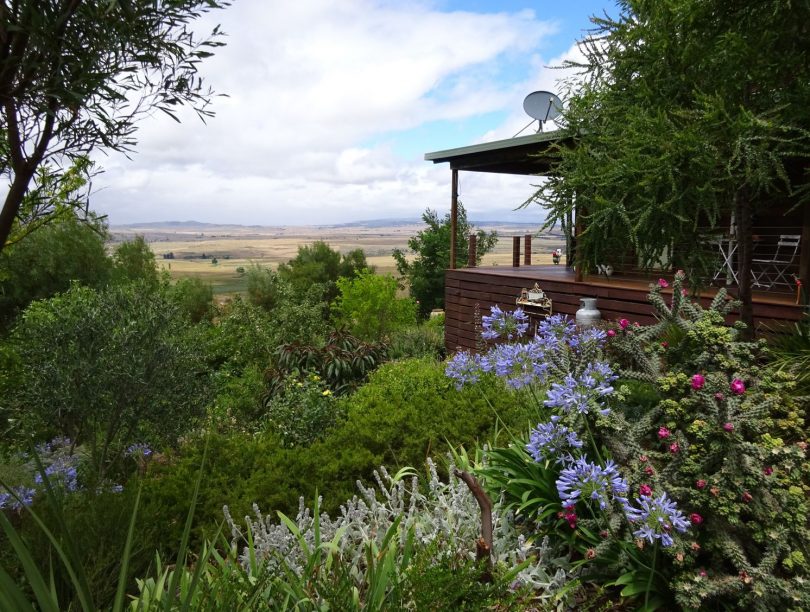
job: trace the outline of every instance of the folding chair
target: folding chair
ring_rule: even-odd
[[[753,258],[752,265],[753,284],[757,286],[771,288],[775,285],[783,285],[792,289],[794,284],[788,277],[790,267],[796,258],[801,240],[801,235],[780,235],[776,250],[771,259],[765,259]]]

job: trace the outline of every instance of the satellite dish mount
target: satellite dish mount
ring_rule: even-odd
[[[547,121],[552,120],[560,116],[562,109],[562,103],[559,97],[552,93],[547,91],[536,91],[531,93],[524,99],[523,106],[524,110],[529,116],[538,121],[538,128],[537,133],[543,131],[543,124]],[[532,125],[533,121],[528,125]]]

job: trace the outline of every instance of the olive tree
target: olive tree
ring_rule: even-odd
[[[9,183],[0,214],[0,251],[5,246],[20,218],[26,196],[32,209],[36,207],[42,187],[64,175],[63,170],[96,148],[119,151],[130,151],[135,143],[134,134],[137,120],[156,108],[176,118],[173,109],[189,104],[203,118],[211,114],[209,107],[213,92],[204,86],[197,70],[201,61],[212,54],[212,49],[222,45],[218,27],[207,36],[199,37],[191,28],[192,22],[207,12],[230,4],[226,0],[16,0],[0,2],[0,173]],[[39,215],[49,215],[47,200],[40,201]]]

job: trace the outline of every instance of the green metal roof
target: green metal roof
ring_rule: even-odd
[[[425,154],[425,160],[435,163],[449,162],[452,169],[515,174],[542,174],[548,172],[552,161],[548,154],[552,144],[564,142],[571,139],[570,134],[562,129],[549,132],[539,132],[535,134],[434,152]]]

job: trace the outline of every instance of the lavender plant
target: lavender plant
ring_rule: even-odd
[[[293,520],[281,515],[279,521],[264,515],[254,504],[254,517],[245,517],[245,529],[234,520],[227,506],[223,510],[232,535],[232,547],[243,547],[240,559],[246,570],[282,575],[287,569],[300,577],[306,576],[312,552],[325,545],[334,561],[348,567],[358,589],[367,577],[369,549],[391,551],[399,564],[413,547],[436,555],[435,562],[452,557],[474,560],[480,527],[480,511],[466,485],[456,480],[442,481],[433,462],[428,459],[428,482],[420,488],[415,472],[409,469],[392,475],[382,466],[375,474],[376,487],[367,487],[358,481],[359,494],[342,506],[338,517],[332,518],[306,507],[302,497],[297,515]],[[525,585],[538,593],[538,597],[551,600],[569,579],[564,569],[549,573],[546,561],[550,550],[547,541],[532,544],[515,529],[509,513],[501,512],[497,506],[493,514],[493,562],[514,570],[515,585]],[[455,469],[451,459],[450,473]]]

